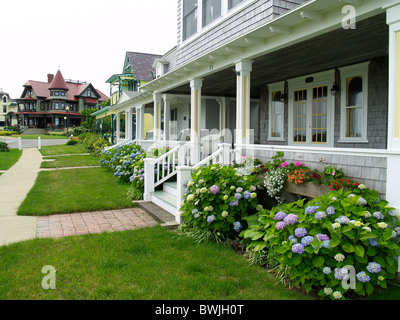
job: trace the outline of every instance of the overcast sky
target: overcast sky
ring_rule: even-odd
[[[1,41],[0,66],[0,88],[11,95],[13,99],[21,97],[23,86],[28,80],[47,81],[47,74],[57,72],[59,66],[64,78],[89,82],[108,96],[110,87],[105,82],[111,75],[122,72],[125,55],[127,51],[163,54],[176,45],[176,26],[177,0],[17,0],[1,1],[0,37]]]

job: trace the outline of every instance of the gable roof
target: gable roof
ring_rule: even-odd
[[[127,62],[131,65],[133,76],[134,74],[135,79],[145,81],[150,81],[154,80],[154,76],[156,71],[153,67],[153,64],[156,59],[161,58],[161,55],[141,53],[135,52],[126,52],[126,58],[125,67]]]
[[[66,82],[63,77],[62,79],[65,84],[64,88],[58,87],[62,84],[60,78],[58,81],[57,79],[58,72],[54,78],[51,83],[47,82],[43,82],[30,80],[24,84],[25,89],[28,87],[31,87],[35,93],[37,97],[44,98],[50,98],[50,90],[52,86],[54,90],[55,89],[63,89],[68,90],[67,93],[66,100],[71,101],[78,101],[77,95],[78,96],[80,95],[90,86],[96,91],[99,97],[99,102],[107,101],[109,99],[106,95],[89,83],[84,83]],[[23,99],[26,90],[23,91],[21,98]],[[54,84],[55,80],[57,82]],[[61,78],[62,76],[60,72]]]

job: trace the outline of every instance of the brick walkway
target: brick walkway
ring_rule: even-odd
[[[114,210],[104,211],[54,215],[39,218],[37,224],[37,236],[40,238],[57,238],[65,236],[82,235],[92,233],[110,232],[119,231],[130,230],[157,225],[159,223],[143,210],[139,208],[130,208],[128,209]]]

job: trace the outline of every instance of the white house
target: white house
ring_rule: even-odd
[[[195,165],[212,153],[211,160],[219,156],[225,162],[231,162],[231,153],[227,151],[231,145],[238,154],[250,153],[259,158],[267,160],[281,149],[288,160],[300,160],[310,166],[318,167],[323,163],[342,168],[346,175],[379,191],[392,205],[400,210],[400,198],[397,193],[397,184],[400,179],[400,0],[181,0],[177,0],[177,45],[154,63],[153,67],[157,70],[156,78],[142,87],[140,93],[122,104],[116,106],[117,118],[124,113],[128,115],[136,113],[136,142],[146,148],[158,143],[171,146],[180,165]],[[174,192],[166,184],[164,192],[154,192],[154,183],[146,187],[145,198],[157,203],[156,195],[171,203],[169,210],[176,215],[182,193],[181,183],[190,175],[190,168],[175,167],[164,177],[156,178],[155,186],[178,172],[178,186]],[[153,140],[144,140],[143,124],[144,112],[153,113]],[[172,161],[167,158],[149,161],[148,167]],[[227,142],[221,150],[216,148],[218,142]],[[170,197],[165,191],[175,193],[176,198]],[[119,143],[127,143],[127,139],[120,139]]]

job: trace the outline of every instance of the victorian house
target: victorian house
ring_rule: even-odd
[[[79,126],[83,118],[81,111],[87,109],[100,109],[100,103],[107,101],[108,97],[100,91],[96,89],[92,84],[80,81],[65,80],[61,72],[62,71],[58,71],[55,76],[52,74],[48,74],[48,82],[43,82],[30,80],[25,83],[21,98],[17,99],[19,105],[18,110],[15,115],[22,126],[33,128],[65,127],[65,119],[68,118],[68,127]]]
[[[179,218],[178,210],[182,197],[183,184],[190,175],[180,175],[184,164],[187,169],[202,163],[203,158],[215,159],[223,154],[223,162],[230,163],[235,155],[249,154],[267,161],[278,151],[284,151],[287,161],[301,161],[312,168],[327,164],[341,168],[347,176],[376,190],[396,208],[400,210],[400,198],[396,192],[400,174],[400,0],[177,0],[177,40],[175,47],[153,63],[157,71],[155,79],[140,87],[140,93],[113,108],[118,117],[136,114],[136,142],[146,149],[163,144],[171,147],[171,153],[185,149],[189,157],[177,156],[180,165],[164,177],[152,179],[153,166],[167,160],[148,159],[150,176],[146,176],[145,199],[161,205]],[[146,139],[143,126],[145,113],[153,114],[154,136]],[[178,177],[175,189],[162,192],[155,188],[176,173]],[[224,141],[222,154],[217,144],[209,143],[215,139],[219,143]],[[120,144],[131,142],[130,136],[118,140]]]

